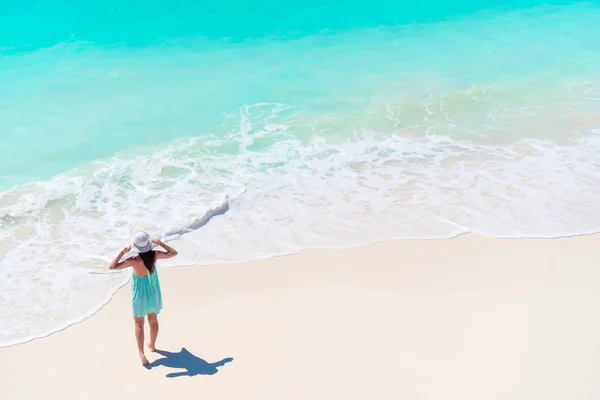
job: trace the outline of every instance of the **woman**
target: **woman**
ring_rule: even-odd
[[[138,251],[138,255],[119,261],[126,253],[130,251],[131,247],[124,247],[108,267],[112,270],[118,270],[129,267],[133,267],[132,282],[132,303],[137,344],[142,365],[147,365],[148,361],[144,353],[144,317],[147,316],[150,329],[150,340],[148,344],[149,349],[154,352],[159,327],[157,315],[162,310],[162,299],[161,290],[155,263],[156,259],[165,259],[173,257],[179,253],[175,250],[158,239],[151,240],[147,232],[137,232],[132,239],[132,244]],[[167,252],[152,250],[153,244],[163,247]]]

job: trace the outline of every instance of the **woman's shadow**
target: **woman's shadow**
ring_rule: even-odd
[[[226,358],[220,361],[213,363],[209,363],[189,352],[186,348],[182,348],[180,352],[174,353],[162,350],[156,350],[157,353],[163,356],[163,358],[159,358],[145,367],[149,369],[162,365],[169,368],[184,369],[185,371],[169,373],[165,377],[173,378],[183,376],[212,375],[218,372],[218,368],[233,360],[233,358]]]

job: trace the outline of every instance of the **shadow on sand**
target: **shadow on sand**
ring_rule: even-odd
[[[161,365],[165,367],[176,369],[183,369],[186,371],[173,372],[166,375],[166,377],[173,378],[183,376],[210,375],[216,374],[218,372],[218,368],[233,360],[233,358],[226,358],[220,361],[214,363],[210,363],[190,353],[185,347],[180,352],[174,353],[162,350],[156,350],[156,353],[164,356],[147,365],[146,368],[150,369]]]

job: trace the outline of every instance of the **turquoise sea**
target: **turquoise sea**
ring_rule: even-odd
[[[142,229],[172,241],[181,254],[169,265],[241,262],[313,248],[341,248],[398,238],[448,238],[469,232],[496,237],[557,237],[600,232],[600,1],[554,1],[428,0],[414,4],[402,1],[274,1],[110,0],[106,1],[26,0],[0,5],[0,333],[0,345],[10,345],[46,335],[94,314],[129,277],[129,272],[107,272],[105,266],[133,232]],[[230,210],[195,230],[193,221],[228,198]]]

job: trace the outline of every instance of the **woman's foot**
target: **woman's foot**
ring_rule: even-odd
[[[141,354],[140,357],[142,364],[142,366],[145,366],[149,364],[149,362],[144,354]]]
[[[151,350],[149,351],[154,352],[156,351],[155,344],[149,342],[147,345],[147,347]]]

